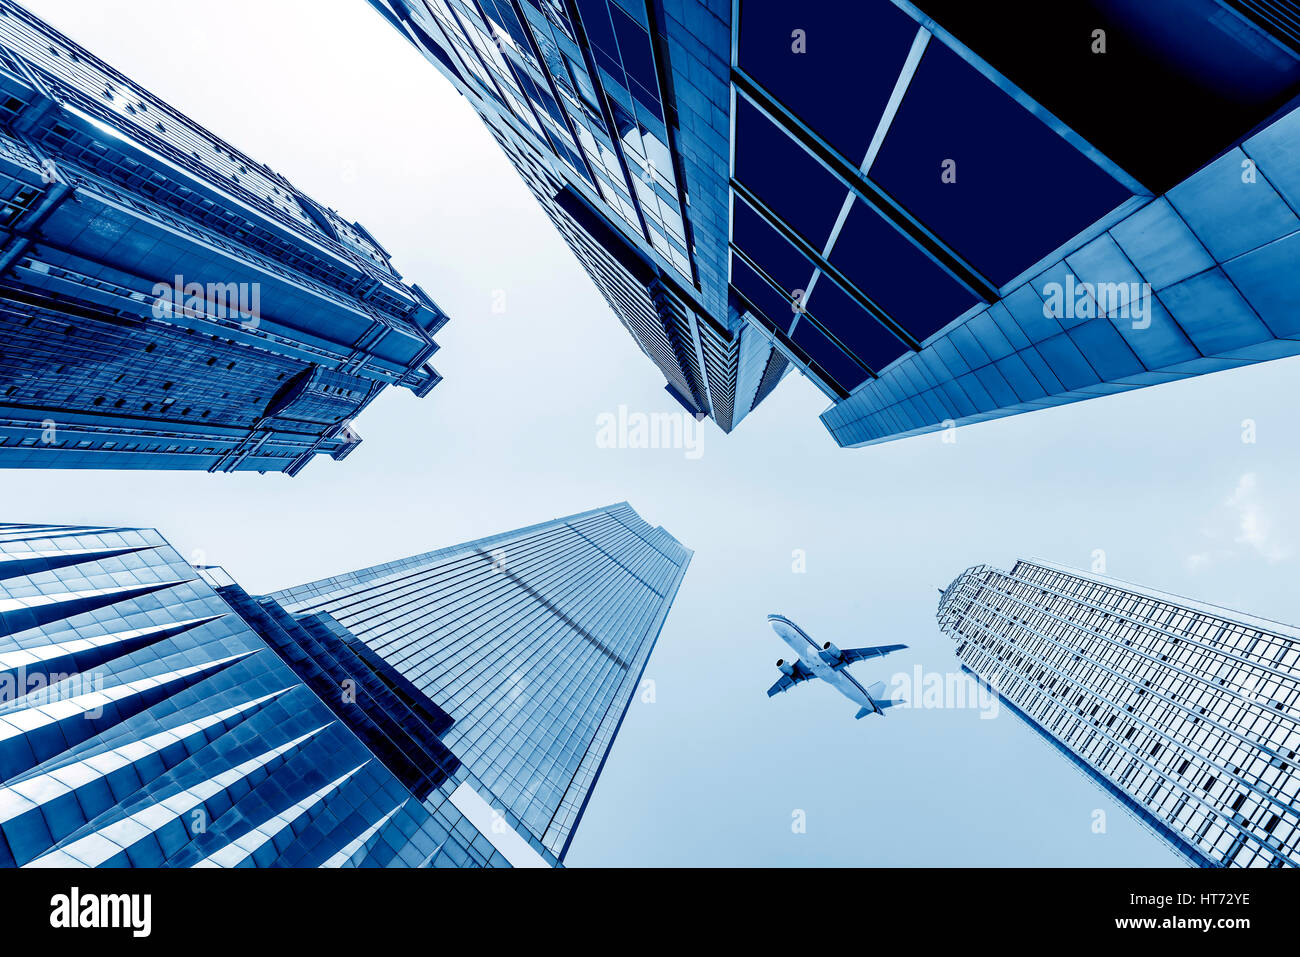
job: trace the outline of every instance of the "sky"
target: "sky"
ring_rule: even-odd
[[[31,10],[185,113],[376,235],[407,280],[420,283],[450,316],[433,363],[445,379],[424,399],[390,388],[355,421],[364,442],[342,463],[320,457],[294,479],[281,475],[39,470],[0,472],[5,521],[157,527],[192,562],[221,565],[255,594],[624,500],[696,552],[647,670],[654,700],[634,700],[569,852],[567,865],[1176,866],[1180,860],[1007,709],[986,717],[976,707],[909,708],[855,722],[849,701],[816,683],[767,699],[784,646],[764,622],[771,611],[789,615],[814,637],[846,647],[903,642],[908,650],[853,669],[865,682],[957,670],[952,641],[935,627],[936,591],[974,563],[1009,568],[1017,558],[1040,557],[1284,622],[1300,622],[1295,552],[1300,531],[1300,438],[1294,390],[1300,359],[1282,360],[959,429],[953,444],[927,435],[858,450],[839,450],[817,418],[828,400],[795,373],[729,436],[705,422],[698,451],[600,447],[602,414],[678,412],[658,372],[620,325],[467,103],[364,0],[26,0]]]

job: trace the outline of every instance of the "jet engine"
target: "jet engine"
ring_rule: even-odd
[[[794,665],[782,658],[777,660],[776,665],[779,670],[785,675],[790,676],[794,673]]]
[[[835,645],[832,642],[828,641],[823,644],[823,651],[837,661],[843,658],[843,652]]]

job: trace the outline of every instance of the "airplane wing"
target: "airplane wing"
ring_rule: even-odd
[[[875,657],[882,657],[896,651],[908,648],[903,643],[890,645],[850,649],[843,649],[843,658],[846,663],[852,663]]]
[[[802,662],[796,661],[794,665],[794,673],[790,675],[782,674],[776,683],[768,689],[767,696],[771,697],[815,676]]]

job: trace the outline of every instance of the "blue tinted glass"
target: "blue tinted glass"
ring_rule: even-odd
[[[736,177],[784,219],[814,247],[820,250],[828,237],[847,193],[845,186],[747,101],[737,97],[736,122]]]
[[[754,210],[738,198],[734,206],[733,236],[735,244],[788,292],[806,289],[814,269],[814,265],[796,249]]]
[[[774,325],[784,331],[788,331],[795,315],[792,303],[786,299],[744,262],[733,254],[732,259],[732,283],[739,292]]]
[[[577,5],[588,40],[591,44],[611,57],[617,57],[617,48],[607,6],[604,0],[577,0]]]
[[[1127,190],[944,45],[930,42],[869,174],[897,200],[1000,287],[1128,198]],[[941,175],[947,160],[955,162],[955,182],[944,182]]]
[[[592,49],[598,66],[612,76],[621,78],[624,74],[620,62],[615,53],[608,52],[605,47],[593,44]],[[602,84],[607,81],[609,77],[602,77]],[[620,78],[617,82],[623,82]]]
[[[483,9],[496,23],[505,28],[518,46],[522,49],[529,49],[529,45],[523,29],[516,16],[509,0],[480,0]]]
[[[634,18],[644,27],[649,28],[647,15],[645,7],[645,0],[613,0],[617,5]]]
[[[662,111],[657,94],[652,92],[653,88],[647,89],[637,82],[633,81],[630,85],[631,92],[639,107],[638,113],[648,112],[653,117],[658,120],[662,120]]]
[[[560,155],[572,168],[578,174],[587,182],[591,182],[590,178],[580,156],[565,144],[551,136],[550,141]]]
[[[649,91],[657,91],[657,82],[649,35],[637,23],[622,10],[613,6],[610,11],[624,66],[630,77]]]
[[[548,90],[538,84],[526,70],[517,69],[517,75],[521,86],[528,97],[543,108],[561,128],[565,128],[565,118],[558,105],[550,94]]]
[[[783,104],[855,164],[861,162],[919,27],[916,22],[889,2],[817,3],[793,3],[788,0],[744,0],[740,8],[739,65]],[[796,52],[798,37],[801,30],[805,52]]]
[[[850,391],[870,376],[865,371],[809,321],[803,320],[797,324],[792,335],[793,341],[802,349],[819,365],[846,391]]]
[[[975,302],[975,296],[936,264],[875,211],[860,200],[856,200],[831,252],[830,261],[919,342],[951,321]]]
[[[821,324],[834,335],[864,363],[878,371],[909,350],[908,346],[868,313],[830,278],[822,274],[807,299],[806,308]]]

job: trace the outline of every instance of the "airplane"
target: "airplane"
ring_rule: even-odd
[[[769,698],[811,678],[819,678],[827,682],[860,707],[854,718],[859,719],[871,714],[885,715],[885,709],[907,702],[903,699],[887,700],[884,682],[877,682],[865,689],[849,672],[847,666],[858,661],[883,656],[908,647],[902,644],[842,650],[829,641],[820,646],[794,623],[783,615],[769,614],[767,619],[779,637],[796,653],[793,659],[778,658],[776,665],[783,675],[767,692]]]

